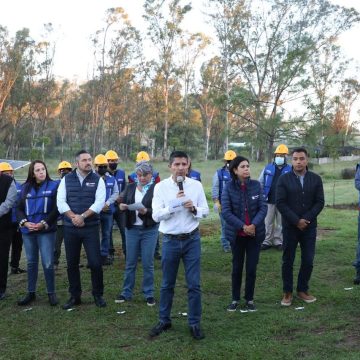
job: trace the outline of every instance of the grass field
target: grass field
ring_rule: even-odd
[[[186,317],[179,314],[187,311],[186,290],[182,266],[179,272],[172,314],[174,328],[153,341],[148,338],[148,331],[157,322],[158,306],[151,308],[147,307],[140,292],[141,276],[141,266],[139,266],[134,300],[122,305],[113,303],[123,281],[124,260],[119,251],[120,241],[116,230],[117,257],[114,266],[104,267],[105,295],[108,305],[105,309],[99,309],[94,306],[91,295],[89,271],[85,268],[81,270],[83,282],[83,305],[70,312],[64,311],[60,307],[52,308],[48,305],[43,275],[40,270],[39,279],[38,299],[28,312],[16,305],[16,299],[26,292],[26,275],[9,275],[7,299],[0,302],[0,359],[219,359],[360,359],[360,306],[360,288],[352,285],[354,271],[351,264],[354,258],[357,239],[357,214],[355,210],[325,208],[319,219],[319,230],[314,270],[311,282],[311,292],[318,297],[317,303],[305,305],[298,300],[289,308],[282,308],[280,304],[282,289],[280,270],[281,266],[281,253],[275,250],[261,252],[255,296],[258,311],[254,313],[227,313],[226,307],[231,299],[231,255],[221,252],[219,237],[219,220],[213,213],[201,223],[202,252],[203,328],[207,338],[199,342],[194,341],[189,334]],[[353,180],[339,181],[338,174],[333,174],[340,195],[336,199],[336,204],[348,204],[357,202],[357,194],[353,187]],[[67,300],[67,279],[63,253],[62,262],[56,276],[57,291],[61,304]],[[202,172],[207,195],[211,177],[220,162],[210,162],[193,165]],[[341,166],[334,170],[331,166],[323,166],[315,171],[324,173],[327,202],[332,193],[332,172],[340,172]],[[161,277],[160,262],[156,261],[156,298],[158,301]],[[253,178],[258,176],[263,164],[253,164]],[[166,173],[166,164],[155,164],[161,174]],[[294,265],[297,273],[299,258]],[[294,309],[303,305],[303,311]],[[116,314],[125,309],[125,314]],[[343,167],[351,167],[353,163]]]

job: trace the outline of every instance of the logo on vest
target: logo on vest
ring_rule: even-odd
[[[93,187],[97,184],[96,183],[92,182],[86,182],[86,184],[85,185],[89,187]]]
[[[46,190],[41,193],[45,194],[50,194],[53,192],[50,190]]]

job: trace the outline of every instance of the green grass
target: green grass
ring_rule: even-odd
[[[223,253],[220,249],[218,216],[213,213],[201,223],[202,239],[202,269],[203,315],[202,326],[207,337],[198,343],[190,337],[186,317],[180,316],[178,312],[187,312],[187,299],[183,269],[180,267],[173,307],[173,329],[154,340],[148,339],[148,331],[158,320],[158,304],[153,308],[147,307],[140,292],[141,276],[141,266],[139,266],[134,300],[119,306],[113,302],[123,283],[124,259],[120,256],[118,231],[114,230],[118,256],[113,266],[104,268],[105,296],[109,307],[97,310],[92,301],[89,271],[85,267],[81,270],[83,286],[83,305],[70,312],[63,311],[60,307],[52,308],[48,305],[42,270],[39,274],[38,298],[29,312],[16,305],[16,300],[26,292],[26,275],[9,275],[7,299],[0,302],[0,359],[216,359],[360,359],[359,305],[360,287],[355,287],[350,291],[345,291],[344,287],[352,287],[354,272],[351,264],[354,258],[357,239],[357,211],[348,209],[344,210],[325,208],[319,219],[319,236],[314,270],[311,282],[311,291],[319,298],[315,304],[305,305],[304,311],[295,311],[295,306],[304,306],[298,299],[291,308],[281,308],[280,301],[282,292],[281,275],[281,252],[271,250],[261,253],[256,286],[255,299],[259,310],[255,313],[227,313],[226,307],[231,299],[231,255]],[[335,204],[348,204],[357,202],[357,194],[352,180],[339,181],[340,169],[353,166],[355,162],[336,164],[335,171],[332,164],[313,169],[324,176],[326,203],[332,204],[333,184],[335,180]],[[212,161],[205,163],[195,163],[194,168],[201,171],[206,191],[209,198],[211,178],[217,167],[221,166],[221,161]],[[62,253],[62,262],[56,276],[57,293],[62,304],[68,299],[66,269]],[[161,276],[160,262],[156,261],[155,277],[156,297],[158,301]],[[166,163],[155,163],[163,179],[169,174]],[[264,164],[252,163],[252,177],[257,178]],[[51,160],[48,167],[54,171],[57,162]],[[295,263],[295,273],[297,273],[299,262],[299,253]],[[133,164],[125,164],[126,171],[131,171]],[[126,310],[124,315],[116,314],[120,310]],[[87,264],[85,257],[81,263]]]
[[[356,241],[357,215],[356,211],[327,209],[320,215],[319,236],[314,271],[311,282],[311,290],[319,299],[316,303],[308,305],[301,311],[294,310],[295,306],[305,306],[298,299],[291,308],[282,308],[279,303],[281,296],[281,253],[273,249],[262,253],[259,264],[255,298],[258,309],[257,313],[226,313],[226,307],[231,299],[230,290],[231,256],[220,251],[217,217],[212,216],[202,223],[202,254],[203,328],[207,336],[203,341],[195,342],[189,335],[186,317],[180,316],[178,312],[187,312],[186,289],[182,266],[179,272],[173,308],[173,329],[151,341],[147,335],[150,328],[157,322],[158,306],[151,308],[147,307],[140,292],[141,268],[138,272],[134,301],[120,305],[115,304],[114,300],[121,286],[125,260],[118,256],[114,265],[105,268],[105,296],[109,307],[97,310],[91,299],[89,271],[83,268],[81,272],[83,281],[83,305],[70,312],[63,311],[60,307],[52,308],[48,305],[44,287],[43,275],[40,271],[38,298],[29,312],[15,305],[16,299],[26,290],[26,275],[9,276],[8,298],[0,303],[1,320],[0,325],[1,359],[148,359],[285,359],[292,358],[319,359],[358,359],[360,355],[359,309],[360,287],[355,287],[350,291],[345,291],[344,287],[352,287],[353,269],[351,265],[355,252]],[[62,303],[68,299],[65,263],[62,263],[56,277],[59,297]],[[156,261],[156,297],[158,300],[161,275],[160,264]],[[117,310],[126,310],[124,315],[117,315]],[[299,262],[297,257],[295,268],[297,273]]]

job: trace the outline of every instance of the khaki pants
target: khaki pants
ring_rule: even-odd
[[[265,220],[266,234],[263,243],[265,245],[275,246],[282,245],[283,242],[282,233],[281,215],[277,208],[275,204],[267,204],[268,208],[267,214]]]

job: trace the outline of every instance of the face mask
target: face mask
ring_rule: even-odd
[[[116,170],[118,164],[116,163],[109,163],[109,168],[112,170]]]
[[[280,166],[284,164],[285,162],[285,158],[283,157],[275,157],[275,161],[274,159],[276,165]]]
[[[99,172],[97,173],[101,176],[106,174],[107,170],[106,166],[105,168],[101,167],[99,167],[97,172]]]
[[[61,179],[71,171],[66,170],[62,170],[61,169],[60,174]]]

